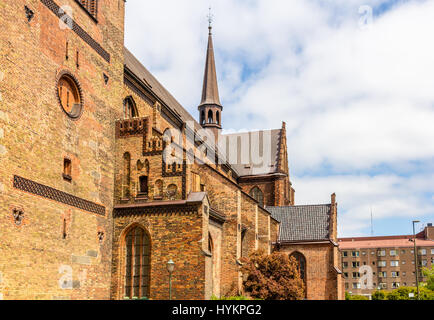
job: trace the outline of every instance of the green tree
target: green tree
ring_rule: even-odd
[[[250,255],[249,259],[243,259],[242,274],[243,272],[243,283],[245,291],[253,298],[265,300],[300,300],[304,298],[305,294],[304,282],[300,277],[296,261],[294,257],[289,258],[287,254],[275,252],[270,255],[266,254],[262,251],[256,251]]]
[[[375,291],[372,295],[372,300],[386,300],[387,298],[387,292],[382,290],[379,290]]]
[[[434,291],[434,264],[432,264],[431,267],[431,269],[425,268],[423,268],[423,272],[427,280],[425,288],[430,289],[428,290]]]

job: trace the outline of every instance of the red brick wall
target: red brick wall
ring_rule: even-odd
[[[338,284],[338,278],[334,270],[331,262],[333,258],[333,248],[331,244],[298,244],[296,245],[286,245],[281,247],[279,251],[291,254],[296,251],[297,251],[303,254],[306,259],[306,272],[307,294],[307,300],[331,300],[338,299],[337,292]]]
[[[2,130],[0,137],[0,218],[1,240],[0,252],[1,294],[4,299],[106,299],[110,296],[111,243],[114,163],[114,120],[122,110],[121,92],[123,84],[123,56],[124,2],[104,1],[98,15],[98,25],[73,0],[60,2],[73,8],[73,19],[111,56],[110,64],[72,30],[60,28],[58,18],[39,0],[2,1],[0,13],[0,71],[5,74],[0,84],[0,126]],[[12,179],[15,174],[84,199],[105,206],[106,217],[100,216],[57,202],[13,189]],[[74,121],[67,117],[59,105],[56,93],[56,78],[62,70],[67,70],[76,77],[82,89],[84,104],[83,112],[80,118]],[[72,182],[66,182],[62,176],[64,155],[72,159]],[[24,213],[24,222],[19,228],[13,223],[11,207],[21,207]],[[74,288],[65,290],[60,287],[59,281],[64,279],[70,272]],[[34,13],[33,19],[28,23],[23,6],[28,6]],[[67,237],[62,239],[63,217],[67,217]],[[100,230],[104,230],[104,239],[101,244],[96,236]],[[79,67],[76,66],[75,53],[79,49]],[[103,72],[109,76],[108,84],[104,83]],[[66,60],[66,44],[68,40],[69,58]]]
[[[163,214],[138,215],[115,218],[113,245],[112,294],[113,299],[123,299],[121,267],[122,268],[124,261],[122,242],[122,235],[125,229],[134,224],[139,225],[148,231],[151,239],[151,269],[150,298],[154,300],[169,298],[169,278],[167,269],[167,263],[171,258],[175,263],[175,268],[172,280],[172,299],[204,299],[205,289],[205,257],[202,253],[201,248],[202,230],[202,217],[201,213],[193,214],[172,213],[169,211]]]

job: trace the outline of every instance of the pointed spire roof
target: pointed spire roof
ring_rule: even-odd
[[[212,28],[210,24],[209,29],[208,44],[206,61],[203,84],[202,97],[200,105],[216,105],[221,106],[219,96],[217,78],[216,71],[214,54],[212,36]]]

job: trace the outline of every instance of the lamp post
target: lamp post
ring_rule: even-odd
[[[415,228],[415,223],[419,223],[421,221],[416,220],[414,221],[412,221],[413,227],[413,235],[414,249],[414,253],[415,271],[416,277],[417,295],[417,300],[421,299],[420,298],[419,291],[418,270],[418,266],[417,251],[416,241]]]
[[[170,259],[167,264],[167,269],[169,273],[169,300],[172,300],[172,274],[174,270],[175,264],[172,260],[173,259]]]

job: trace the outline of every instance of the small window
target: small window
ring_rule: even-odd
[[[148,195],[148,176],[140,176],[139,181],[139,185],[140,191],[138,192],[142,195]]]
[[[208,113],[208,123],[211,123],[209,124],[213,123],[213,114],[211,110],[209,110]]]
[[[66,158],[64,158],[63,173],[63,178],[68,181],[71,181],[72,179],[72,164],[70,159]]]
[[[426,255],[426,249],[420,249],[419,251],[419,255]]]
[[[259,206],[263,207],[264,205],[264,196],[262,191],[256,186],[250,190],[249,195],[255,199],[258,202]]]
[[[342,253],[342,257],[347,257],[348,256],[348,252],[347,251],[343,251]]]
[[[352,257],[359,257],[359,251],[352,251]]]

